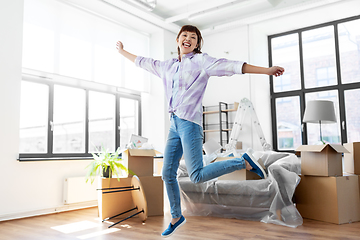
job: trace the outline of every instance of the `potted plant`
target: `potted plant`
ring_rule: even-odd
[[[132,171],[127,168],[121,163],[122,159],[120,158],[119,157],[121,151],[119,147],[114,153],[107,152],[109,151],[107,150],[102,147],[101,151],[98,153],[91,153],[94,158],[94,160],[86,167],[88,170],[86,176],[87,177],[86,181],[87,183],[89,179],[91,179],[91,183],[93,183],[96,176],[101,175],[102,177],[111,178],[113,174],[115,174],[119,177],[120,172],[119,170],[123,170],[127,173],[130,173],[129,172],[133,175],[135,175]]]

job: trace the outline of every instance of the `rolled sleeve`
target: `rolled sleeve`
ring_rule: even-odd
[[[234,70],[235,74],[244,74],[242,70],[243,67],[246,62],[238,61],[237,60],[234,66]]]
[[[140,62],[143,57],[141,56],[137,56],[135,60],[135,65],[138,67],[140,67]]]
[[[230,76],[236,74],[243,74],[242,70],[243,64],[246,62],[241,61],[237,61],[229,60],[224,58],[218,59],[211,57],[206,54],[203,54],[204,59],[203,64],[204,68],[206,72],[209,76]]]
[[[146,58],[141,56],[137,56],[135,60],[135,64],[136,66],[146,70],[147,71],[159,77],[161,77],[162,69],[162,62],[158,60],[155,60],[151,58]]]

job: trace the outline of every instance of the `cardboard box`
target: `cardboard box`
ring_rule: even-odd
[[[359,185],[359,177],[355,174],[350,176],[329,177],[313,176],[301,176],[301,180],[296,190],[295,196],[296,198],[296,206],[302,217],[317,220],[338,224],[354,222],[360,221],[360,208]]]
[[[99,216],[102,220],[106,218],[111,217],[128,210],[134,208],[134,205],[132,199],[132,195],[131,191],[115,193],[111,193],[103,194],[101,190],[98,190],[98,202]],[[107,188],[113,188],[120,187],[131,186],[131,178],[119,178],[120,180],[119,182],[116,178],[102,178],[99,182],[98,189]],[[129,213],[120,216],[124,218],[133,214]]]
[[[236,149],[242,149],[242,142],[240,141],[239,140],[236,144]]]
[[[122,153],[122,159],[124,159],[124,165],[126,166],[132,171],[139,177],[146,176],[153,176],[153,171],[154,171],[153,167],[154,157],[156,154],[155,150],[135,149],[128,149]],[[131,174],[129,174],[130,178]]]
[[[341,145],[331,144],[327,144],[323,145],[303,145],[297,148],[296,151],[301,151],[301,175],[324,176],[342,176],[342,153],[347,152],[346,148]]]
[[[243,169],[241,170],[237,170],[233,172],[218,177],[218,180],[257,180],[262,178],[256,174],[256,173],[245,170],[247,169]],[[234,157],[220,157],[216,159],[215,162],[220,161],[222,161],[234,159]]]
[[[355,174],[360,175],[360,142],[355,142],[351,143],[348,143],[344,144],[344,147],[350,152],[348,153],[344,153],[344,172],[352,173]]]
[[[148,212],[148,216],[163,216],[164,214],[164,196],[163,185],[163,181],[160,176],[155,176],[153,177],[149,176],[147,177],[139,177],[139,178],[144,189],[147,202]]]
[[[120,192],[103,194],[100,190],[98,192],[98,199],[99,217],[103,219],[114,216],[121,213],[131,209],[135,207],[133,202],[132,195],[131,191]],[[160,176],[152,177],[151,175],[146,177],[139,177],[142,186],[143,186],[146,199],[147,203],[148,212],[148,216],[158,216],[164,214],[163,210],[164,206],[163,182]],[[106,188],[124,187],[131,186],[131,180],[132,176],[127,178],[120,178],[120,182],[115,178],[108,179],[102,178],[99,185],[99,189]],[[117,218],[123,219],[137,212],[134,210],[130,212],[122,215]]]

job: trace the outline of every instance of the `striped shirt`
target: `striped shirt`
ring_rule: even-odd
[[[201,54],[195,54],[192,52],[182,56],[181,62],[176,58],[163,61],[156,60],[139,56],[135,60],[135,65],[146,70],[162,79],[169,108],[168,107],[169,113],[174,113],[180,118],[193,122],[202,126],[202,99],[210,76],[231,76],[235,74],[242,74],[243,61],[233,61],[222,58],[223,59],[217,59],[212,57],[205,53]],[[173,102],[173,80],[174,76],[178,69],[178,90],[175,98]]]

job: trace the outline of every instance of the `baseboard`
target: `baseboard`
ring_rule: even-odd
[[[98,205],[98,201],[96,199],[95,201],[91,201],[78,203],[63,205],[56,207],[45,209],[40,209],[31,211],[14,213],[0,215],[0,222],[3,221],[13,220],[18,219],[30,217],[38,216],[56,213],[68,211],[77,210],[86,208],[95,207]]]

